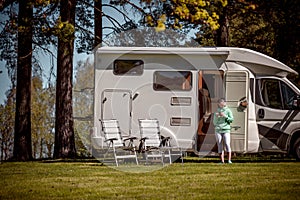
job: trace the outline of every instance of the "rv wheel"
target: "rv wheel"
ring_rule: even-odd
[[[298,138],[294,144],[294,149],[293,147],[294,153],[294,154],[297,160],[300,161],[300,138]]]

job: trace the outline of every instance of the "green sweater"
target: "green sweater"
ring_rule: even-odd
[[[219,108],[218,107],[217,112],[214,113],[213,123],[215,127],[216,132],[221,133],[230,133],[231,126],[230,125],[233,121],[234,120],[233,115],[230,109],[226,106],[223,108]],[[217,113],[219,113],[222,112],[226,115],[222,117],[217,115]]]

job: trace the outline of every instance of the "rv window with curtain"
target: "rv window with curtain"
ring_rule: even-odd
[[[117,59],[119,60],[115,60],[113,66],[113,73],[116,75],[142,75],[143,73],[144,66],[144,62],[141,60],[121,60]]]
[[[189,71],[156,71],[154,74],[153,88],[157,91],[187,91],[191,90],[192,86],[192,73]]]

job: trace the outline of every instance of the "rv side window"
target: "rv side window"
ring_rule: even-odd
[[[294,99],[296,95],[296,93],[286,84],[282,82],[281,83],[282,91],[284,107],[286,109],[294,109],[296,108],[294,104]]]
[[[288,85],[281,81],[273,79],[264,79],[262,80],[261,81],[261,85],[262,97],[265,105],[271,108],[280,109],[290,109],[294,108],[293,104],[293,100],[296,94]]]
[[[115,60],[114,63],[113,67],[113,71],[115,75],[141,75],[143,74],[144,62],[141,60]]]
[[[154,90],[159,91],[187,91],[191,90],[192,86],[192,73],[189,71],[157,71],[155,72],[154,73],[154,77],[153,86]]]

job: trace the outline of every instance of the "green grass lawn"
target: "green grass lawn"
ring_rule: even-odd
[[[204,159],[192,159],[192,161],[186,160],[185,164],[177,163],[148,172],[142,172],[147,168],[156,167],[154,166],[120,166],[118,169],[105,166],[95,161],[91,162],[48,162],[37,161],[33,162],[5,162],[0,165],[0,199],[96,199],[269,199],[300,199],[300,163],[295,161],[273,162],[269,161],[265,162],[245,161],[222,165],[216,163],[216,160],[211,161]]]

